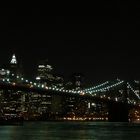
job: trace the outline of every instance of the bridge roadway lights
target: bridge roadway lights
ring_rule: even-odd
[[[129,111],[128,105],[129,104],[125,103],[120,102],[120,103],[115,102],[111,102],[107,105],[110,105],[108,106],[109,112],[108,120],[111,122],[128,122],[129,121],[128,117]]]

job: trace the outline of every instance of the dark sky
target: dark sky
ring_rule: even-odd
[[[38,60],[44,59],[48,59],[50,64],[54,67],[55,72],[62,74],[67,77],[72,73],[77,72],[83,73],[88,81],[94,83],[107,80],[113,79],[117,77],[119,78],[128,79],[132,78],[136,79],[140,79],[140,53],[139,49],[140,43],[140,34],[139,30],[140,24],[140,12],[136,9],[140,6],[137,6],[132,8],[131,5],[121,5],[117,4],[115,8],[113,5],[103,5],[101,9],[95,10],[97,12],[93,12],[92,16],[48,16],[46,9],[41,8],[21,9],[17,9],[11,8],[1,9],[0,16],[1,29],[0,34],[0,64],[7,63],[7,65],[10,60],[11,56],[14,51],[20,61],[22,61],[25,71],[28,75],[34,73]]]

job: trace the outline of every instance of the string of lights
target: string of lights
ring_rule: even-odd
[[[107,87],[95,90],[92,90],[88,93],[92,94],[90,93],[102,92],[107,90],[111,90],[110,89],[115,87],[123,83],[125,81],[120,81],[116,83],[108,86]]]
[[[93,87],[84,89],[85,93],[87,91],[92,91],[90,90],[96,89],[105,85],[109,83],[109,81],[107,81],[103,83]]]
[[[140,97],[132,87],[128,82],[127,85],[128,83],[128,88],[130,88],[132,92],[133,90],[133,92],[139,100],[140,98]]]
[[[110,85],[111,82],[107,81],[99,85],[95,86],[94,87],[82,90],[73,90],[75,89],[70,90],[66,89],[63,87],[59,88],[55,86],[48,86],[44,84],[39,83],[35,81],[34,82],[19,76],[20,75],[11,74],[13,78],[14,80],[15,78],[15,81],[11,81],[10,78],[6,78],[2,79],[2,81],[13,85],[14,86],[19,83],[14,82],[16,81],[21,81],[21,83],[25,83],[23,84],[29,87],[29,88],[33,88],[33,87],[42,89],[46,90],[57,91],[57,92],[70,93],[82,95],[85,95],[85,93],[93,96],[97,96],[99,95],[95,93],[101,92],[104,92],[109,90],[120,85],[124,83],[124,81],[123,80],[119,80],[118,82],[118,80],[114,83]],[[137,97],[139,100],[140,98],[140,97],[135,91],[129,83],[127,83],[128,88],[130,88]],[[112,98],[105,96],[107,95],[100,95],[100,98],[108,98],[109,100]],[[115,100],[113,101],[119,102],[118,97],[115,97],[111,99]],[[135,103],[128,98],[128,103],[133,103],[133,104]]]
[[[16,78],[17,79],[21,80],[22,83],[26,83],[29,87],[30,85],[30,89],[31,88],[35,87],[47,90],[57,91],[67,93],[82,94],[83,96],[84,92],[81,90],[73,90],[75,89],[71,90],[64,89],[64,87],[60,88],[59,88],[55,86],[54,87],[48,86],[44,85],[46,84],[42,84],[35,82],[29,81],[29,80],[24,78],[17,75]],[[16,83],[14,82],[10,82],[10,79],[8,78],[2,79],[3,82],[13,83],[11,84],[16,85]],[[11,74],[13,78],[15,75],[15,74]]]

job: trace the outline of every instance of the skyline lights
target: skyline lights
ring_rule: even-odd
[[[124,83],[124,81],[117,78],[116,80],[112,82],[113,81],[107,81],[98,85],[88,88],[82,89],[84,90],[78,89],[68,89],[64,86],[59,87],[55,85],[47,85],[47,83],[40,83],[41,77],[39,77],[43,75],[41,75],[36,77],[36,81],[34,81],[34,82],[24,78],[25,77],[21,77],[21,76],[14,73],[9,72],[11,71],[6,71],[5,69],[1,69],[0,73],[1,72],[3,75],[3,72],[7,72],[6,73],[11,75],[15,81],[11,81],[10,78],[6,78],[0,79],[4,82],[11,83],[15,83],[12,85],[17,85],[17,81],[19,82],[21,79],[21,83],[22,82],[28,86],[34,88],[32,87],[39,88],[45,90],[49,90],[61,92],[68,93],[78,94],[83,96],[84,95],[86,94],[87,95],[98,97],[98,94],[100,98],[107,98],[107,95],[99,95],[101,93],[104,93],[110,90],[111,89],[113,89],[120,85]],[[42,72],[42,70],[44,71],[48,71],[52,70],[52,69],[51,65],[41,64],[42,65],[38,65],[40,71]],[[138,93],[132,87],[129,83],[127,83],[127,87],[131,89],[138,99],[140,99],[140,97]],[[17,62],[15,54],[13,54],[12,59],[10,63],[13,64],[17,64]],[[118,101],[118,98],[116,97],[113,99],[116,101]],[[135,80],[134,82],[137,83],[139,82]]]

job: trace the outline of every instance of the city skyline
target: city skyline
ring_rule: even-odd
[[[65,83],[62,77],[56,76],[58,75],[53,75],[52,71],[53,67],[45,62],[41,62],[38,66],[36,75],[36,79],[32,80],[26,79],[22,70],[19,64],[15,54],[13,54],[8,69],[4,69],[4,68],[0,70],[0,80],[1,88],[0,92],[1,100],[1,106],[0,119],[5,121],[8,119],[9,121],[26,120],[64,120],[85,121],[89,120],[108,121],[124,121],[126,122],[134,120],[138,121],[140,120],[138,111],[136,110],[140,107],[139,100],[140,99],[139,92],[139,81],[127,81],[116,79],[113,81],[107,81],[101,84],[87,88],[82,85],[82,75],[73,75],[71,83]],[[135,108],[130,108],[133,106]]]
[[[50,11],[46,8],[41,7],[35,8],[0,8],[0,89],[0,136],[2,140],[24,140],[29,139],[44,140],[48,139],[75,140],[91,140],[95,139],[100,140],[109,140],[120,139],[127,140],[140,139],[140,52],[139,48],[140,44],[140,16],[139,3],[134,5],[128,1],[116,1],[110,2],[106,1],[102,2],[98,4],[92,4],[89,14],[83,14],[78,10],[79,14],[69,15],[65,13],[60,15],[56,14],[50,16]]]

